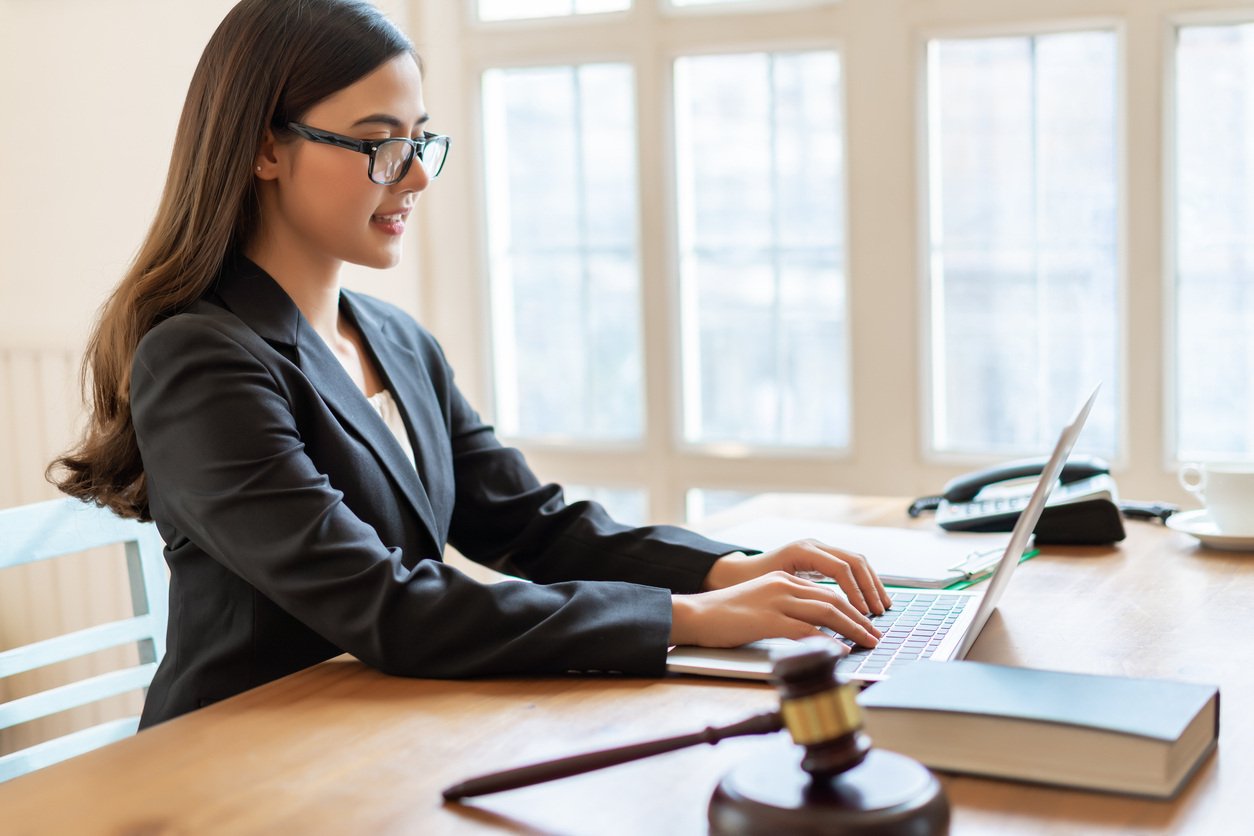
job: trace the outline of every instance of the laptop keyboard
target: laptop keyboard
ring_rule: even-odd
[[[875,648],[864,648],[856,645],[849,639],[841,638],[851,649],[851,654],[838,662],[837,669],[841,674],[883,674],[894,665],[929,657],[941,643],[971,598],[967,595],[951,594],[923,594],[893,590],[893,607],[880,616],[872,616],[871,621],[884,634]]]

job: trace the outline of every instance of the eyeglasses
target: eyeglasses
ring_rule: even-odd
[[[377,140],[361,140],[304,125],[299,123],[291,122],[286,127],[299,136],[312,142],[331,145],[369,155],[369,176],[372,182],[381,185],[392,185],[405,178],[416,155],[428,176],[432,180],[439,175],[446,159],[450,142],[449,137],[425,132],[422,137],[415,139],[400,137]]]

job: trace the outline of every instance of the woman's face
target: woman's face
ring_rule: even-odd
[[[417,158],[401,181],[385,187],[369,179],[369,157],[356,151],[294,138],[274,145],[273,166],[264,160],[262,178],[274,180],[273,200],[263,200],[263,226],[271,242],[298,247],[304,259],[344,261],[380,268],[396,265],[401,258],[401,241],[409,215],[429,180]],[[301,117],[301,122],[311,127],[363,140],[421,136],[427,116],[423,102],[421,76],[413,56],[403,52],[363,78],[318,103]]]

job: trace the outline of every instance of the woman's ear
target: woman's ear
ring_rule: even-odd
[[[277,178],[279,165],[277,151],[277,144],[272,130],[267,128],[254,159],[254,175],[258,178],[264,180],[272,180]]]

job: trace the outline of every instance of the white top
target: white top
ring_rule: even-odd
[[[400,445],[412,465],[416,466],[415,458],[401,413],[393,397],[386,388],[368,398],[369,403],[382,418]]]

